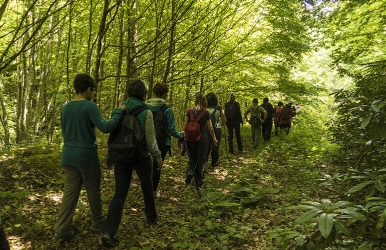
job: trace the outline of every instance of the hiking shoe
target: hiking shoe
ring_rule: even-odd
[[[193,175],[190,171],[188,174],[187,172],[187,176],[185,182],[188,186],[190,184],[193,177]]]
[[[57,240],[61,243],[62,242],[69,241],[73,240],[78,232],[79,231],[75,228],[73,228],[70,230],[58,232],[55,232],[54,237]]]
[[[160,199],[161,197],[160,193],[158,190],[154,192],[154,198],[156,199]]]
[[[114,240],[114,238],[109,235],[111,234],[109,234],[105,232],[106,233],[103,233],[102,239],[103,245],[109,247],[113,247],[118,245],[118,242]]]
[[[147,220],[146,222],[146,226],[149,227],[153,226],[154,225],[160,220],[160,216],[158,216],[153,220]]]
[[[102,231],[104,227],[106,220],[106,218],[103,218],[103,219],[97,222],[94,222],[91,227],[91,230],[94,231]]]

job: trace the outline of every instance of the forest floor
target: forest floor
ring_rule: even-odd
[[[277,249],[272,241],[267,239],[267,232],[276,227],[292,223],[297,216],[297,212],[286,208],[297,204],[302,200],[318,200],[323,196],[324,188],[320,188],[318,180],[328,173],[328,167],[324,156],[325,149],[321,138],[316,140],[308,137],[300,126],[295,126],[289,135],[282,134],[278,136],[272,135],[271,141],[252,150],[249,126],[243,126],[242,133],[245,153],[228,154],[224,139],[221,143],[221,160],[219,166],[215,168],[208,167],[204,186],[201,190],[202,197],[199,199],[193,183],[188,187],[184,182],[188,156],[181,156],[178,147],[173,147],[173,157],[167,156],[162,173],[160,186],[161,198],[156,200],[156,207],[161,219],[157,225],[150,228],[144,226],[143,200],[138,179],[135,173],[128,195],[121,224],[116,236],[120,243],[115,249],[229,249],[236,250]],[[60,163],[60,147],[47,145],[30,148],[4,151],[0,152],[0,209],[6,233],[12,249],[104,249],[101,245],[100,234],[90,231],[91,219],[86,194],[83,189],[72,224],[80,231],[74,241],[61,245],[53,239],[53,230],[62,196],[64,178]],[[109,169],[103,163],[102,186],[103,209],[106,214],[108,206],[114,192],[114,179],[113,170]],[[100,158],[104,159],[106,148],[99,147]]]

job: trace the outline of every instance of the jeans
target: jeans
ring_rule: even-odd
[[[216,128],[215,131],[215,135],[218,142],[216,146],[213,145],[213,138],[209,135],[209,131],[208,134],[208,138],[207,157],[207,162],[209,158],[209,154],[211,157],[211,166],[217,166],[219,159],[219,151],[222,134],[222,129],[220,128]]]
[[[200,140],[196,142],[187,142],[188,153],[190,165],[191,169],[195,169],[195,176],[197,177],[196,182],[201,182],[202,181],[204,176],[205,166],[207,159],[207,152],[208,140],[207,133],[202,133],[201,136]]]
[[[157,220],[157,215],[155,205],[152,176],[152,171],[153,169],[150,155],[132,163],[114,163],[115,185],[115,194],[110,204],[105,226],[103,231],[113,237],[116,233],[121,221],[124,205],[126,200],[132,177],[133,169],[136,172],[139,178],[144,199],[145,211],[146,218],[148,222],[153,222]]]
[[[235,132],[238,148],[239,151],[243,151],[243,149],[240,132],[240,123],[238,123],[234,125],[228,125],[227,123],[228,135],[228,140],[230,153],[232,153],[234,152],[233,147],[233,129]]]
[[[264,122],[262,125],[262,132],[264,140],[265,141],[269,141],[271,137],[272,129],[272,120],[267,121],[269,122]]]
[[[59,212],[59,216],[58,220],[55,225],[55,231],[60,233],[61,232],[69,230],[71,223],[78,201],[81,189],[83,184],[86,190],[90,206],[93,221],[96,223],[100,222],[103,218],[102,213],[102,208],[100,188],[101,178],[101,171],[100,166],[96,166],[91,168],[79,168],[75,167],[63,166],[65,174],[65,184],[64,194],[62,199],[62,203]]]
[[[153,188],[155,192],[158,188],[159,183],[161,174],[161,170],[158,170],[158,165],[154,157],[153,160],[153,164],[152,162],[153,168]],[[170,148],[169,146],[167,149],[168,150],[162,150],[161,153],[162,161],[164,161],[166,154],[169,152]]]

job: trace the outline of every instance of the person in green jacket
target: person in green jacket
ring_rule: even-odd
[[[128,92],[129,98],[124,102],[129,112],[143,106],[147,108],[137,114],[136,118],[141,128],[142,136],[144,143],[144,150],[140,159],[129,163],[114,163],[115,187],[115,192],[112,200],[110,204],[105,226],[103,230],[102,241],[105,246],[116,246],[117,242],[114,238],[121,221],[124,206],[132,178],[133,170],[137,173],[140,182],[144,200],[144,207],[146,219],[145,226],[151,226],[159,220],[156,210],[153,188],[152,173],[152,156],[157,163],[158,169],[161,169],[163,164],[162,159],[161,152],[158,148],[155,133],[152,113],[144,102],[148,91],[148,86],[140,80],[136,80],[129,85]]]
[[[161,151],[162,160],[164,161],[166,154],[170,152],[171,144],[171,136],[180,139],[184,138],[183,132],[177,131],[175,121],[174,114],[171,108],[167,106],[166,99],[168,94],[169,88],[166,83],[161,82],[155,84],[153,88],[153,92],[156,97],[148,100],[146,102],[150,109],[153,113],[153,118],[156,116],[158,111],[163,110],[162,116],[160,115],[159,119],[156,118],[156,120],[163,120],[158,122],[162,124],[156,124],[155,120],[155,126],[156,136],[161,141],[157,141],[158,147]],[[156,199],[160,198],[160,194],[157,189],[159,184],[161,172],[158,166],[156,161],[154,159],[153,164],[153,183],[154,195]],[[159,132],[162,135],[158,135]]]
[[[81,189],[83,184],[86,190],[90,206],[93,222],[91,229],[96,231],[100,231],[104,224],[104,218],[102,214],[102,206],[100,190],[101,178],[101,174],[100,163],[97,150],[95,127],[105,133],[111,132],[115,128],[122,116],[125,105],[120,105],[119,109],[115,109],[110,120],[104,120],[97,105],[91,101],[96,90],[96,84],[93,78],[87,74],[76,74],[73,85],[75,90],[75,97],[63,107],[61,111],[61,125],[64,142],[62,149],[61,164],[65,173],[64,193],[59,212],[59,218],[55,225],[55,233],[54,238],[60,242],[71,240],[75,237],[77,230],[70,225],[77,205]]]

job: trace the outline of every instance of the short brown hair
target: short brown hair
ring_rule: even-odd
[[[153,92],[156,96],[157,97],[162,97],[163,95],[168,93],[169,89],[168,85],[167,84],[163,82],[160,82],[155,84],[152,91],[153,91]]]

